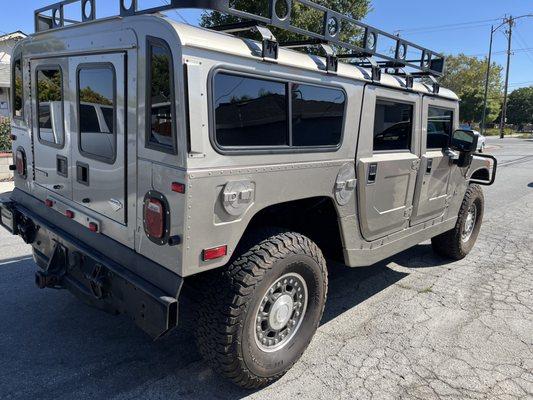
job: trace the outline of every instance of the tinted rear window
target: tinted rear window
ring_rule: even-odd
[[[61,70],[58,68],[39,69],[37,73],[37,100],[39,129],[38,134],[40,140],[45,143],[55,146],[62,146],[64,142],[64,135],[63,98],[62,75]]]
[[[238,146],[279,146],[288,145],[288,129],[286,83],[220,73],[216,75],[215,85],[216,136],[218,144],[225,147]]]
[[[13,78],[14,88],[13,92],[14,96],[13,107],[13,115],[15,118],[19,118],[23,116],[23,84],[22,63],[20,57],[14,61],[13,66]]]
[[[115,74],[113,66],[104,65],[100,66],[92,66],[80,69],[78,74],[79,112],[80,134],[80,147],[86,156],[110,162],[114,159],[116,149],[115,122]]]
[[[334,146],[340,143],[342,132],[344,116],[345,100],[345,96],[343,91],[336,89],[307,85],[297,84],[295,83],[291,85],[292,107],[292,144],[295,146]]]
[[[386,100],[377,100],[376,104],[374,128],[374,143],[373,147],[374,151],[410,150],[413,125],[413,112],[414,106],[411,104],[402,103]]]

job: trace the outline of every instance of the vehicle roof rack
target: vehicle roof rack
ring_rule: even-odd
[[[316,46],[326,53],[326,71],[336,73],[339,59],[361,60],[349,62],[359,66],[372,68],[373,79],[377,79],[382,75],[376,71],[385,68],[394,68],[398,70],[409,68],[418,72],[409,74],[414,77],[423,76],[439,77],[444,73],[445,57],[441,54],[366,24],[309,0],[263,0],[268,6],[264,16],[248,12],[242,8],[242,3],[234,0],[167,0],[170,4],[144,9],[139,9],[139,0],[119,0],[120,16],[127,16],[148,14],[183,8],[209,9],[239,18],[243,22],[210,28],[231,33],[246,30],[251,30],[260,33],[263,39],[263,57],[267,59],[277,59],[278,47],[298,48]],[[60,28],[70,24],[96,20],[96,0],[64,0],[35,11],[35,28],[37,32]],[[295,25],[292,20],[293,10],[296,3],[320,15],[323,22],[319,31],[311,31]],[[291,32],[303,37],[301,41],[282,43],[278,43],[268,26]],[[81,3],[81,21],[66,19],[64,15],[64,7],[73,3]],[[347,41],[342,38],[343,31],[354,29],[361,32],[361,37],[357,42]],[[383,39],[392,44],[390,55],[378,49],[378,45]],[[417,53],[417,57],[408,57],[411,52]]]

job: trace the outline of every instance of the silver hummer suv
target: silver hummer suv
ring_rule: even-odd
[[[497,161],[491,156],[474,155],[478,139],[473,131],[459,130],[459,98],[439,85],[436,79],[444,71],[444,56],[306,0],[268,0],[266,15],[251,14],[228,0],[172,0],[168,6],[141,10],[136,1],[119,0],[120,16],[97,19],[95,0],[66,0],[35,11],[36,32],[16,46],[12,59],[12,135],[16,189],[0,200],[1,224],[32,246],[38,271],[34,277],[38,288],[65,288],[92,305],[111,312],[127,314],[154,339],[178,326],[178,305],[182,286],[191,287],[197,314],[197,340],[199,349],[215,370],[245,388],[259,388],[282,376],[302,355],[321,321],[328,285],[326,260],[337,260],[349,267],[368,266],[431,238],[436,253],[456,260],[465,257],[474,246],[482,221],[484,202],[480,186],[493,184]],[[207,8],[236,17],[238,22],[206,29],[173,22],[159,12],[182,7]],[[323,15],[323,26],[316,33],[294,25],[291,10],[298,3]],[[293,32],[303,39],[280,43],[273,32]],[[348,25],[361,33],[347,40],[341,35]],[[67,8],[74,5],[82,17],[68,17]],[[379,44],[385,40],[395,45],[381,50]]]

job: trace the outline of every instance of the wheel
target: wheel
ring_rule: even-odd
[[[223,271],[210,278],[211,288],[203,288],[205,295],[199,307],[197,337],[198,348],[203,357],[210,363],[214,370],[240,386],[250,389],[264,387],[284,375],[302,355],[317,330],[323,313],[327,292],[327,272],[326,263],[321,251],[309,238],[295,232],[282,232],[271,235],[257,242],[239,256]]]
[[[456,260],[462,259],[468,255],[476,241],[481,227],[484,209],[484,198],[482,190],[479,185],[470,185],[467,190],[460,209],[456,226],[451,230],[433,238],[432,239],[432,247],[437,254]]]

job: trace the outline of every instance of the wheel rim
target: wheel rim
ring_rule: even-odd
[[[468,242],[472,235],[476,223],[477,215],[477,208],[475,204],[475,203],[470,206],[468,213],[464,223],[462,237],[463,242]]]
[[[263,298],[256,313],[255,326],[255,337],[256,343],[260,349],[266,352],[272,352],[282,349],[295,336],[299,329],[304,318],[307,309],[308,293],[307,286],[302,276],[296,273],[289,273],[276,280],[269,288]]]

